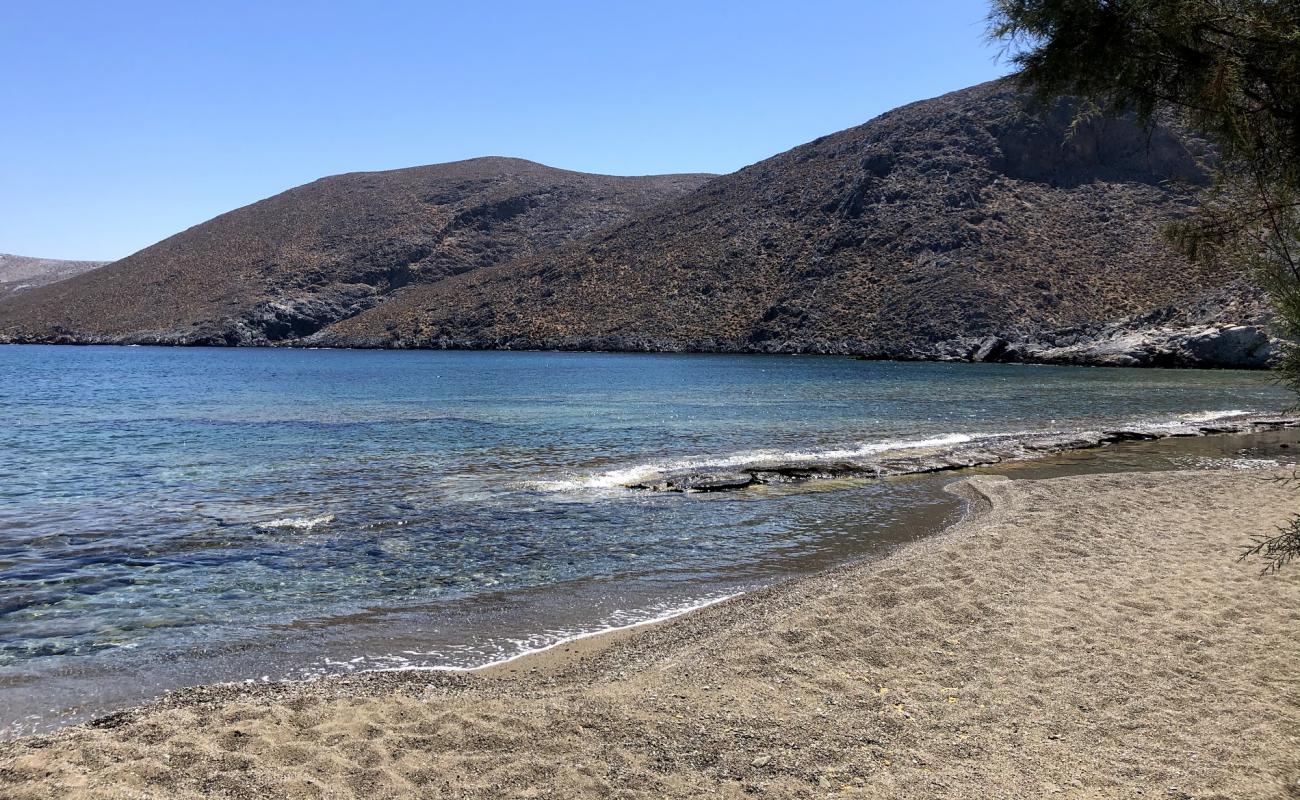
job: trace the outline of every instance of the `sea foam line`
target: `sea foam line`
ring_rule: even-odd
[[[644,482],[660,475],[698,470],[735,470],[773,466],[789,466],[826,461],[862,459],[888,452],[949,447],[982,440],[1052,435],[1066,432],[1057,430],[1025,430],[1013,432],[952,433],[918,440],[888,440],[849,447],[817,450],[771,451],[751,451],[716,458],[702,457],[655,461],[564,479],[531,481],[524,484],[526,488],[548,492],[613,489]],[[1253,413],[1241,409],[1227,409],[1184,413],[1171,420],[1152,421],[1147,420],[1115,426],[1120,427],[1175,428],[1247,416]]]
[[[646,619],[621,625],[605,627],[564,636],[548,644],[524,649],[512,655],[471,667],[409,664],[392,667],[383,667],[361,670],[367,672],[439,671],[463,673],[486,669],[503,665],[580,640],[633,629],[664,622],[743,595],[743,590],[722,596],[708,599],[685,605]]]
[[[529,482],[528,488],[544,491],[572,491],[576,489],[605,489],[622,487],[663,473],[702,469],[734,469],[772,464],[784,465],[861,458],[891,451],[901,451],[950,446],[967,443],[976,440],[976,435],[953,433],[930,438],[915,440],[890,440],[837,449],[782,451],[750,451],[718,458],[693,458],[650,462],[568,479]]]
[[[1237,417],[1246,416],[1251,412],[1238,409],[1229,409],[1231,410],[1207,411],[1180,415],[1179,419],[1186,424],[1192,424],[1216,421]],[[1166,423],[1169,424],[1178,424],[1176,423]]]

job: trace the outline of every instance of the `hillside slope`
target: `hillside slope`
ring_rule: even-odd
[[[617,177],[568,172],[517,159],[483,158],[466,161],[382,172],[344,174],[325,178],[214,218],[97,271],[0,302],[0,335],[20,340],[122,341],[179,344],[261,344],[305,335],[375,304],[395,289],[550,250],[567,241],[624,220],[633,213],[689,191],[712,176],[699,175]]]
[[[0,253],[0,299],[10,294],[29,290],[68,279],[80,274],[103,266],[110,262],[50,259],[31,257]]]
[[[1160,226],[1194,209],[1194,190],[1204,182],[1205,143],[1161,126],[1148,133],[1131,119],[1096,120],[1068,136],[1073,108],[1066,100],[1046,114],[1027,111],[1020,95],[1004,82],[992,82],[893,110],[861,126],[824,137],[714,181],[619,226],[564,249],[429,286],[410,287],[383,305],[314,336],[313,343],[371,346],[430,346],[856,353],[876,357],[965,357],[986,339],[1085,333],[1117,319],[1152,314],[1167,321],[1233,279],[1192,267],[1160,242]],[[1259,315],[1259,299],[1230,291],[1221,305],[1233,314]]]

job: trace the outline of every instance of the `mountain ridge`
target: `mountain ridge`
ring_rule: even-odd
[[[15,338],[178,344],[262,344],[302,336],[381,301],[390,292],[409,283],[436,280],[535,251],[543,251],[623,219],[635,211],[693,188],[712,175],[602,176],[552,168],[521,159],[486,157],[419,167],[328,176],[225,213],[187,229],[119,261],[106,270],[33,292],[18,302],[0,302],[0,332]]]
[[[410,227],[400,214],[377,240],[366,203],[386,176],[415,174],[426,168],[333,176],[260,202],[290,201],[279,224],[252,231],[265,239],[311,227],[294,193],[321,185],[344,229],[329,231],[351,272],[341,277],[325,269],[266,291],[256,305],[224,308],[196,331],[119,324],[102,333],[77,327],[76,280],[45,291],[45,305],[0,303],[0,334],[13,340],[195,344],[803,353],[838,353],[872,358],[1027,361],[1166,366],[1265,366],[1274,352],[1265,299],[1239,273],[1190,264],[1161,240],[1162,225],[1193,213],[1214,149],[1167,119],[1147,128],[1131,116],[1076,120],[1069,98],[1036,110],[1005,78],[903,106],[855,127],[824,136],[729,174],[611,179],[561,171],[518,160],[490,158],[437,166],[452,170],[494,168],[498,183],[442,216]],[[221,223],[253,203],[140,252],[164,248],[178,236],[223,235]],[[277,264],[253,264],[240,286],[275,275]],[[531,219],[538,195],[555,200],[552,217]],[[621,194],[598,181],[651,182]],[[370,269],[357,284],[357,264]]]
[[[1195,192],[1208,181],[1202,162],[1214,156],[1209,144],[1165,122],[1147,130],[1131,116],[1074,123],[1074,106],[1066,99],[1039,113],[1006,81],[995,81],[897,108],[862,125],[822,137],[710,182],[698,189],[540,259],[525,258],[447,282],[400,291],[389,302],[311,337],[312,344],[352,346],[840,353],[879,358],[971,358],[988,338],[1027,345],[998,349],[1010,360],[1053,349],[1060,337],[1110,336],[1105,325],[1128,318],[1175,328],[1262,321],[1261,301],[1238,275],[1190,264],[1161,241],[1160,227],[1195,210]],[[1182,319],[1177,309],[1221,293],[1220,314]],[[1122,363],[1196,364],[1200,357],[1175,352],[1115,360]]]

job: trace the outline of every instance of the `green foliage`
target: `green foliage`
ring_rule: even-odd
[[[1159,114],[1172,113],[1216,144],[1219,159],[1199,214],[1168,229],[1167,236],[1192,258],[1251,270],[1271,297],[1283,336],[1300,342],[1300,0],[993,0],[989,21],[989,37],[1003,43],[1011,60],[1020,67],[1018,81],[1044,103],[1067,93],[1107,111],[1133,110],[1149,121]],[[1264,557],[1275,570],[1300,552],[1299,517],[1276,536],[1259,540],[1248,553]],[[1300,393],[1300,346],[1286,347],[1279,369],[1282,380]]]
[[[1019,81],[1043,101],[1071,93],[1110,111],[1133,109],[1148,119],[1168,109],[1216,143],[1220,157],[1215,184],[1198,219],[1170,230],[1170,236],[1196,259],[1219,260],[1257,269],[1273,295],[1285,325],[1300,334],[1300,167],[1300,2],[1293,0],[994,0],[989,19],[991,37],[1004,43],[1012,61],[1020,67]],[[1287,374],[1300,390],[1300,371]]]
[[[1285,526],[1280,526],[1276,535],[1258,537],[1248,546],[1244,548],[1239,560],[1256,557],[1263,560],[1262,572],[1267,573],[1276,572],[1300,555],[1300,517],[1292,517]]]
[[[1042,98],[1074,93],[1114,108],[1134,109],[1149,117],[1163,105],[1179,108],[1193,126],[1212,136],[1229,160],[1246,160],[1261,168],[1266,178],[1295,186],[1300,183],[1300,12],[1300,3],[1258,0],[995,0],[990,17],[990,36],[1005,43],[1024,83]]]

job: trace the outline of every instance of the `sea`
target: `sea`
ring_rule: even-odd
[[[627,488],[676,468],[731,469],[754,463],[801,463],[826,457],[932,450],[993,436],[1078,431],[1118,425],[1200,422],[1285,409],[1294,398],[1262,373],[862,361],[844,357],[800,356],[0,346],[0,738],[44,731],[148,700],[172,689],[201,683],[300,680],[371,670],[468,669],[504,661],[598,632],[658,620],[852,559],[875,557],[951,524],[963,509],[942,487],[961,473],[824,479],[719,493],[668,493]],[[1136,457],[1120,446],[1068,456],[1070,470],[1273,464],[1275,456],[1229,436]]]

